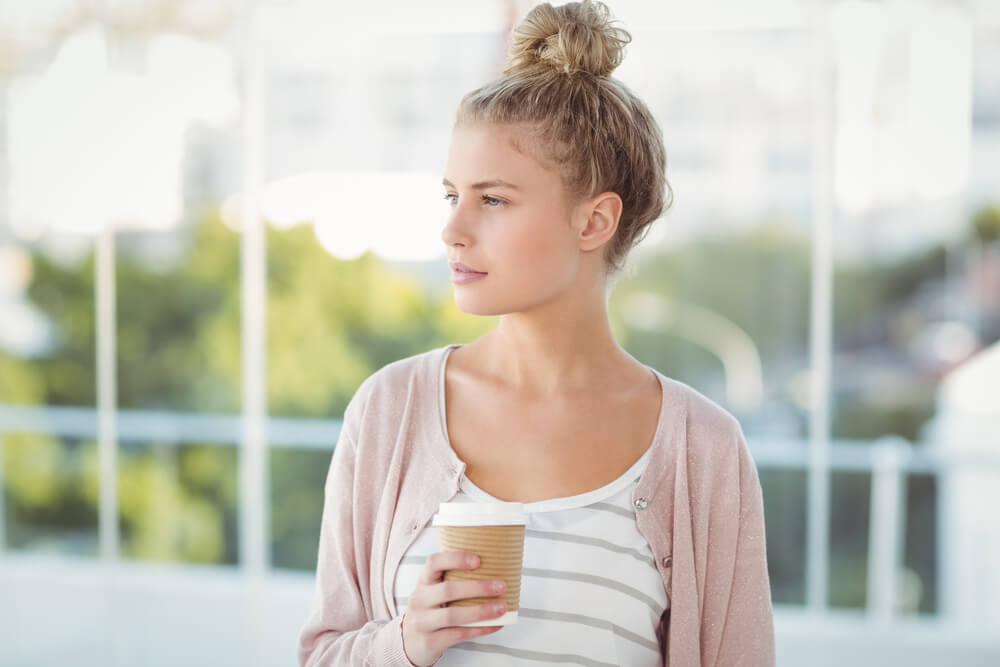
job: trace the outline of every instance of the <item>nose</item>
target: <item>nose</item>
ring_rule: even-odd
[[[468,217],[457,205],[450,213],[448,220],[441,233],[441,238],[445,245],[449,247],[456,245],[462,245],[466,246],[471,245],[472,238],[470,232],[470,226],[468,222]]]

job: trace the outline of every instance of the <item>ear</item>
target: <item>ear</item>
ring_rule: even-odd
[[[594,197],[580,206],[580,227],[579,238],[581,250],[587,251],[596,249],[602,246],[614,236],[619,222],[623,206],[620,196],[613,192],[605,192]]]

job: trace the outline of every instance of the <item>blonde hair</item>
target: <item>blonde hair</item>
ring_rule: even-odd
[[[624,46],[632,40],[628,31],[612,26],[609,8],[603,3],[586,0],[553,7],[549,2],[535,6],[513,31],[507,64],[499,77],[462,97],[456,116],[456,125],[497,124],[522,130],[532,141],[525,143],[514,140],[516,148],[559,170],[568,195],[577,201],[608,191],[618,193],[624,205],[615,235],[606,245],[604,256],[609,275],[621,270],[630,250],[644,238],[652,222],[665,213],[672,203],[672,191],[665,177],[666,155],[660,128],[646,105],[621,82],[609,76],[623,59]]]

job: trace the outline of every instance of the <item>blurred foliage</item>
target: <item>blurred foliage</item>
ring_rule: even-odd
[[[271,562],[279,567],[311,570],[315,569],[318,544],[318,533],[321,519],[321,496],[326,477],[330,455],[326,451],[274,448],[270,450],[271,496],[270,500],[271,534]]]
[[[917,300],[921,289],[946,278],[948,249],[939,243],[913,255],[890,261],[859,264],[841,262],[837,268],[834,286],[834,343],[836,352],[848,356],[874,349],[886,360],[897,359],[896,365],[908,358],[909,329],[917,329],[924,324],[921,313],[924,307]],[[838,391],[833,400],[832,437],[849,439],[872,439],[892,434],[914,441],[919,440],[924,423],[933,415],[936,396],[937,378],[930,375],[921,377],[914,369],[899,367],[899,374],[908,376],[905,388],[873,399],[870,388],[860,387]]]
[[[853,440],[864,440],[890,435],[897,435],[912,441],[918,440],[925,424],[934,414],[935,410],[933,385],[924,388],[921,398],[890,403],[866,400],[863,396],[837,400],[836,405],[832,437]]]
[[[906,521],[903,550],[903,562],[905,567],[915,573],[920,584],[919,597],[916,611],[920,613],[934,613],[937,608],[937,559],[938,553],[936,544],[938,513],[937,479],[934,475],[924,474],[912,474],[907,477],[906,490]]]
[[[811,253],[809,236],[787,224],[773,222],[719,236],[708,236],[648,256],[634,277],[620,281],[609,306],[611,317],[620,323],[623,344],[640,360],[724,403],[726,397],[706,380],[721,373],[720,359],[696,341],[678,336],[670,326],[654,331],[629,326],[624,305],[635,292],[661,295],[667,303],[691,303],[721,315],[747,333],[757,347],[765,376],[765,399],[789,405],[802,401],[793,384],[798,374],[808,369],[810,310]],[[945,246],[934,246],[923,252],[887,263],[837,263],[834,278],[834,347],[845,352],[878,344],[900,356],[906,356],[905,341],[892,340],[892,309],[905,303],[930,281],[944,279],[946,256]],[[933,410],[935,381],[909,385],[920,390],[892,404],[873,403],[865,395],[839,395],[833,405],[832,432],[836,438],[867,439],[893,433],[914,441]]]
[[[237,516],[237,464],[235,447],[201,444],[145,443],[121,442],[119,448],[119,464],[118,477],[123,556],[136,559],[235,564],[238,559]]]
[[[116,336],[118,403],[121,408],[171,409],[195,412],[236,413],[241,409],[240,368],[240,257],[239,236],[213,216],[190,228],[189,248],[182,261],[165,272],[150,267],[138,257],[130,255],[125,249],[142,239],[139,234],[120,234],[116,264]],[[88,294],[88,302],[93,305],[93,294]]]
[[[661,295],[669,302],[691,303],[722,315],[749,335],[757,345],[766,369],[769,361],[787,358],[808,350],[810,253],[809,238],[786,223],[772,222],[742,230],[728,231],[723,235],[701,237],[681,246],[667,248],[646,257],[633,277],[621,281],[612,298],[611,309],[615,317],[623,318],[622,306],[633,292],[645,292]],[[643,351],[651,358],[643,361],[670,373],[677,369],[685,369],[695,378],[707,363],[718,364],[718,360],[703,350],[703,359],[693,365],[688,358],[690,351],[661,343]],[[627,339],[631,342],[631,329]]]
[[[473,318],[456,309],[448,291],[431,296],[369,253],[349,262],[332,257],[317,243],[310,224],[283,231],[267,228],[268,292],[267,312],[268,402],[271,415],[339,418],[360,382],[386,363],[448,343],[469,341],[493,327],[496,318]],[[238,413],[241,407],[240,237],[212,213],[187,230],[191,236],[181,262],[164,271],[129,251],[143,239],[120,233],[116,266],[118,405],[127,409],[162,409],[201,413]],[[231,445],[160,442],[120,443],[118,474],[123,556],[145,559],[234,564],[238,558],[236,451]],[[4,438],[4,483],[9,545],[16,548],[44,548],[58,535],[64,544],[82,534],[88,551],[96,553],[97,450],[52,438],[10,434]],[[73,267],[64,267],[37,253],[28,296],[61,332],[51,353],[40,359],[22,359],[0,351],[0,401],[13,404],[95,405],[94,256]],[[275,450],[271,455],[273,556],[276,566],[314,568],[324,479],[330,451]]]
[[[914,255],[891,261],[859,264],[842,262],[838,264],[835,279],[834,304],[834,337],[844,348],[876,342],[871,337],[881,335],[886,338],[888,332],[879,328],[885,326],[885,309],[900,306],[931,280],[943,280],[946,274],[947,248],[939,243]]]
[[[973,236],[974,240],[985,245],[1000,241],[1000,206],[986,206],[977,212],[973,220]]]
[[[39,252],[32,255],[32,277],[26,293],[31,302],[45,314],[56,327],[50,355],[23,360],[0,349],[0,402],[59,405],[94,405],[96,401],[96,369],[95,354],[96,340],[94,290],[94,259],[92,254],[79,266],[64,268]]]
[[[59,438],[42,434],[5,433],[1,435],[4,478],[6,545],[14,549],[30,547],[42,551],[55,551],[96,556],[97,503],[91,501],[89,490],[91,475],[97,471],[92,465],[96,450],[95,442],[71,438]]]
[[[269,411],[284,416],[340,416],[360,382],[377,369],[393,361],[453,342],[464,342],[486,332],[495,324],[496,318],[477,318],[462,313],[454,305],[449,291],[428,295],[409,278],[393,273],[381,259],[369,252],[350,262],[334,259],[316,242],[311,226],[302,225],[283,232],[268,230],[268,363]],[[230,372],[239,373],[238,356]]]
[[[807,490],[807,471],[779,468],[764,468],[759,474],[763,498],[769,579],[774,603],[798,605],[806,603],[806,586],[805,575],[807,534],[806,530]]]
[[[830,477],[830,500],[831,514],[829,540],[828,602],[830,606],[862,609],[866,606],[867,596],[870,508],[871,496],[871,474],[867,472],[846,472],[834,471]]]

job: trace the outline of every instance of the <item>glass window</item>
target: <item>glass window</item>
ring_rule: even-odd
[[[96,434],[92,412],[96,402],[96,339],[94,246],[90,238],[75,229],[72,212],[49,207],[55,180],[43,176],[53,151],[34,151],[33,141],[50,131],[42,107],[45,102],[45,81],[37,70],[27,69],[14,81],[0,79],[0,476],[4,491],[0,501],[0,545],[16,551],[93,555],[97,552]]]

